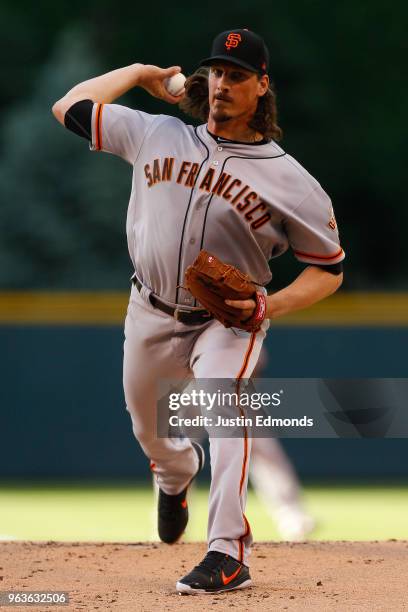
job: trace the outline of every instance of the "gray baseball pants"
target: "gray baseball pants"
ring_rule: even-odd
[[[200,326],[188,326],[155,308],[148,302],[149,290],[143,286],[140,293],[133,285],[125,323],[123,383],[127,408],[131,416],[134,434],[150,462],[160,488],[167,494],[176,495],[185,488],[198,469],[198,460],[189,439],[167,438],[157,438],[157,381],[161,379],[214,378],[236,379],[249,378],[257,362],[268,323],[255,335],[241,330],[224,328],[219,322],[213,320]],[[251,438],[243,431],[243,437],[227,438],[210,437],[211,484],[209,500],[208,535],[209,549],[229,554],[247,565],[252,538],[250,527],[244,513],[246,504],[249,458],[251,449]]]

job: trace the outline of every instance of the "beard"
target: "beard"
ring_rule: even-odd
[[[210,115],[214,122],[217,123],[224,123],[230,120],[232,116],[228,114],[225,110],[217,109],[216,110],[212,110],[210,111]]]

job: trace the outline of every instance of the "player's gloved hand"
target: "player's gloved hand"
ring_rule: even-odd
[[[202,250],[192,265],[187,268],[185,276],[185,286],[200,303],[207,310],[226,327],[237,327],[250,332],[258,331],[266,314],[266,298],[264,294],[258,291],[256,286],[247,275],[243,273],[235,267],[224,263],[215,256],[206,251]]]
[[[168,92],[165,86],[165,80],[181,72],[181,67],[177,66],[174,66],[164,69],[154,65],[140,65],[140,75],[138,79],[138,85],[144,89],[153,96],[166,101],[172,104],[177,104],[184,98],[184,92],[178,96],[174,96]]]
[[[264,294],[260,292],[257,292],[254,299],[244,300],[234,300],[226,299],[225,302],[228,305],[241,310],[241,320],[245,322],[251,321],[254,322],[259,320],[261,324],[265,317],[266,311],[266,298]]]

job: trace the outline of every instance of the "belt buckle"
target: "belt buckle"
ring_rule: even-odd
[[[182,314],[187,314],[191,312],[191,311],[184,309],[184,310],[180,308],[176,308],[174,311],[173,316],[176,321],[179,321],[181,317]]]

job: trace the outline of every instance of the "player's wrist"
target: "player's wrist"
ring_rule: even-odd
[[[133,83],[133,87],[141,86],[142,81],[145,70],[145,65],[141,63],[135,63],[130,66]]]
[[[278,306],[274,297],[274,295],[267,295],[266,298],[266,310],[265,319],[270,319],[277,318],[277,316],[279,316]]]
[[[271,295],[267,296],[267,311],[266,318],[271,319],[276,319],[280,317],[289,313],[293,309],[291,297],[288,292],[282,293],[282,290]]]

